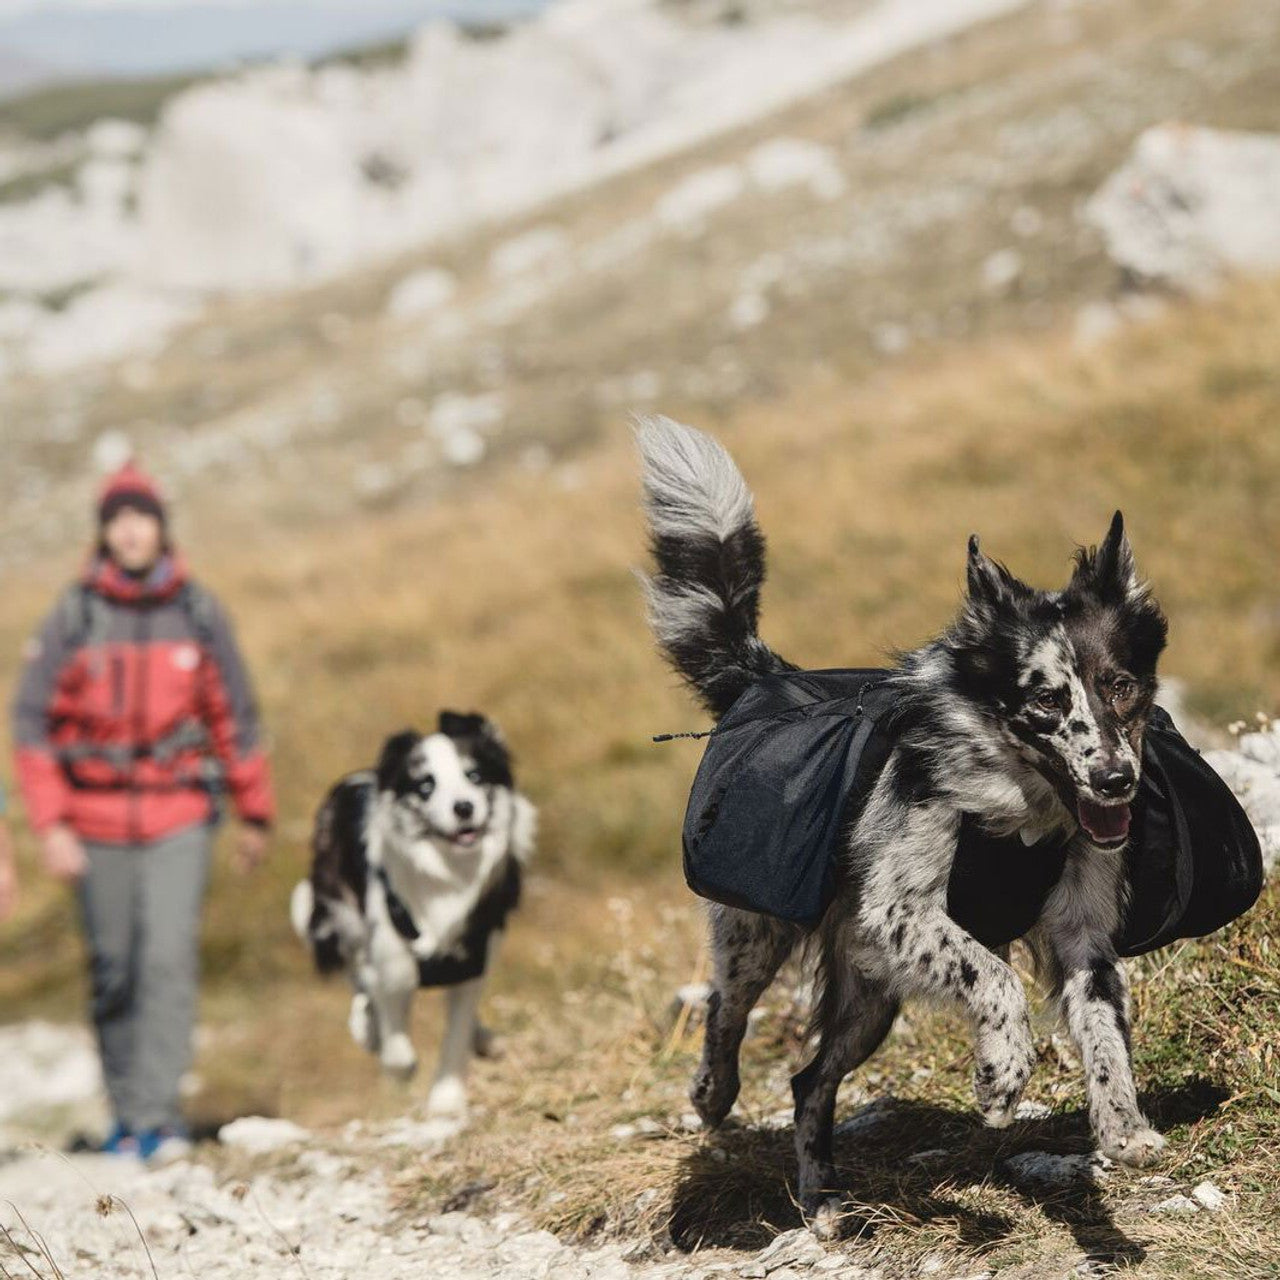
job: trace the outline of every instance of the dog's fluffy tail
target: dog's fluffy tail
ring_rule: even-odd
[[[761,676],[792,668],[757,636],[759,593],[765,577],[765,540],[755,519],[752,495],[737,467],[723,446],[704,434],[663,417],[640,419],[635,430],[643,466],[644,498],[657,574],[646,580],[650,622],[665,656],[715,717],[720,717],[747,687]]]
[[[367,932],[362,907],[365,897],[368,874],[365,843],[365,826],[374,783],[372,774],[349,775],[332,788],[317,812],[313,837],[313,862],[310,876],[295,886],[290,899],[290,919],[296,933],[312,950],[317,970],[324,975],[349,966],[365,943]]]
[[[315,904],[315,897],[311,881],[307,879],[298,882],[291,893],[290,902],[290,920],[295,933],[305,944],[311,942],[310,926]]]
[[[308,879],[296,883],[290,898],[290,917],[295,933],[311,949],[317,971],[325,975],[336,972],[349,965],[365,939],[365,929],[358,909],[344,898],[330,898],[317,895],[312,881]]]

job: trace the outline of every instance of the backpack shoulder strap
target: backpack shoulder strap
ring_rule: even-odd
[[[216,606],[212,594],[198,583],[194,581],[188,581],[181,588],[179,599],[197,641],[203,647],[208,647],[213,642],[216,626]]]
[[[91,587],[81,581],[68,587],[61,596],[58,606],[61,629],[68,651],[87,646],[102,638],[106,629],[109,606]]]

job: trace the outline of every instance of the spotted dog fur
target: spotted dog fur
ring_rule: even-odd
[[[1078,552],[1073,576],[1061,591],[1033,590],[969,541],[966,603],[941,637],[902,658],[896,673],[895,747],[860,812],[851,813],[835,901],[814,933],[821,983],[814,1019],[817,1053],[793,1079],[801,1205],[818,1231],[832,1231],[841,1205],[832,1162],[832,1123],[838,1084],[881,1044],[905,998],[956,1001],[967,1014],[975,1039],[974,1087],[980,1114],[993,1127],[1009,1124],[1035,1061],[1026,995],[1011,967],[948,917],[946,892],[962,814],[994,835],[1020,834],[1029,845],[1054,832],[1069,840],[1065,870],[1028,939],[1084,1061],[1093,1131],[1104,1154],[1130,1164],[1147,1164],[1164,1145],[1138,1108],[1131,1069],[1128,991],[1114,946],[1126,902],[1122,855],[1167,623],[1140,577],[1118,512],[1101,547]],[[749,490],[728,453],[707,436],[663,418],[637,428],[656,574],[646,584],[652,626],[668,659],[716,718],[759,676],[792,668],[759,639],[756,626],[766,553]],[[738,1054],[749,1011],[804,934],[796,926],[715,904],[709,910],[714,979],[702,1059],[690,1095],[705,1124],[715,1127],[729,1114],[739,1089]]]

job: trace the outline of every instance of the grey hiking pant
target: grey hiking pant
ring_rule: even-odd
[[[179,1082],[190,1061],[197,987],[200,913],[209,867],[212,827],[201,824],[148,844],[125,845],[85,842],[89,867],[79,890],[90,955],[92,1006],[106,1086],[117,1120],[133,1132],[180,1123]]]

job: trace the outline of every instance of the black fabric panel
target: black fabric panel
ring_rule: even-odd
[[[480,977],[485,972],[490,937],[494,932],[502,930],[510,913],[518,906],[521,894],[522,873],[519,862],[509,854],[500,874],[480,898],[469,916],[461,936],[448,952],[418,959],[419,985],[423,987],[450,986]]]
[[[346,964],[339,938],[330,919],[330,902],[346,900],[363,914],[368,875],[365,836],[366,815],[374,794],[372,774],[353,774],[345,778],[332,788],[317,813],[312,839],[313,859],[311,876],[314,902],[309,928],[316,967],[320,973],[334,973]]]
[[[1225,782],[1184,739],[1162,708],[1155,708],[1147,733],[1144,754],[1144,783],[1135,812],[1137,826],[1127,852],[1131,897],[1120,948],[1122,955],[1142,954],[1183,938],[1199,937],[1213,932],[1246,912],[1256,901],[1264,884],[1260,844],[1245,812]]]
[[[711,734],[690,796],[683,833],[685,877],[691,888],[701,896],[799,924],[814,924],[826,909],[834,888],[834,860],[845,819],[846,801],[857,781],[859,760],[875,722],[860,701],[886,673],[871,670],[783,674],[762,678],[745,691]]]
[[[985,834],[969,814],[962,821],[960,838],[948,886],[948,914],[978,941],[991,948],[1003,946],[1025,935],[1037,922],[1050,893],[1060,878],[1066,861],[1066,843],[1047,841],[1027,848],[1020,837],[996,837]]]

